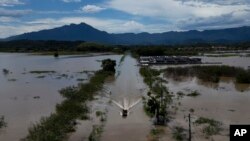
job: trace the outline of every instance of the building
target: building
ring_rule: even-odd
[[[201,64],[202,62],[200,58],[193,58],[180,56],[176,57],[178,56],[141,56],[139,59],[139,63],[144,66],[151,64],[164,64],[168,65],[173,64]]]

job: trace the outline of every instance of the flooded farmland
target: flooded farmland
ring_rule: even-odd
[[[104,90],[99,92],[94,101],[88,103],[91,108],[90,120],[82,121],[77,121],[78,124],[75,132],[70,135],[68,141],[78,141],[87,140],[94,126],[101,124],[100,120],[95,116],[98,111],[105,112],[106,118],[102,128],[100,141],[128,141],[146,141],[150,132],[153,127],[152,121],[144,112],[141,98],[147,94],[148,90],[147,85],[143,83],[143,79],[139,73],[139,67],[136,60],[129,55],[122,59],[122,55],[81,56],[63,56],[56,58],[49,56],[45,56],[25,54],[14,54],[2,53],[0,56],[0,70],[7,69],[8,73],[0,73],[0,116],[3,115],[7,123],[7,127],[0,130],[0,140],[5,140],[18,141],[27,135],[29,127],[40,120],[44,116],[48,116],[55,111],[55,106],[63,100],[58,91],[65,87],[87,82],[94,72],[101,68],[101,60],[109,58],[117,61],[116,74],[105,83]],[[180,126],[187,130],[188,128],[187,115],[191,113],[193,124],[193,129],[192,133],[194,141],[207,141],[211,140],[220,141],[228,141],[228,132],[230,124],[246,124],[250,122],[250,115],[248,111],[250,96],[250,85],[246,84],[238,84],[229,78],[222,78],[219,83],[204,82],[194,77],[186,77],[179,80],[176,80],[166,75],[161,76],[168,82],[163,84],[168,88],[174,99],[169,112],[171,117],[167,127],[164,127],[164,133],[159,140],[174,140],[172,136],[172,129],[177,126]],[[223,129],[219,135],[215,135],[208,138],[203,134],[202,127],[195,125],[194,121],[200,117],[205,117],[214,119],[221,122]],[[250,64],[250,58],[244,57],[201,57],[203,62],[220,63],[226,65],[241,67],[246,69]],[[124,100],[128,105],[134,105],[129,111],[128,115],[125,119],[121,114],[122,109],[118,106],[124,104]],[[189,96],[178,97],[178,91],[186,94],[196,90],[200,95],[196,97],[187,97]],[[153,68],[162,69],[171,66],[153,66]]]
[[[27,135],[29,127],[34,123],[38,122],[42,116],[49,116],[55,109],[56,104],[61,102],[63,100],[58,91],[63,88],[68,86],[77,85],[77,83],[87,81],[91,75],[91,71],[95,71],[101,69],[101,63],[99,60],[110,58],[119,61],[121,57],[120,55],[114,55],[90,57],[72,56],[63,56],[57,59],[51,56],[42,56],[26,54],[16,54],[0,53],[0,66],[1,70],[0,77],[0,115],[4,116],[7,123],[7,128],[1,129],[0,132],[0,140],[11,141],[17,141]],[[8,74],[1,73],[3,69],[9,70]],[[52,73],[45,73],[45,71],[55,71]]]
[[[236,83],[234,79],[227,77],[222,77],[219,83],[205,82],[195,77],[180,77],[179,76],[177,80],[175,77],[164,74],[164,78],[168,83],[164,85],[167,87],[174,97],[174,102],[170,110],[171,116],[172,118],[168,124],[170,129],[172,129],[177,126],[182,127],[186,130],[189,130],[188,123],[188,114],[191,113],[192,129],[192,140],[197,141],[205,141],[210,140],[221,141],[225,141],[229,140],[229,126],[232,124],[246,124],[250,122],[250,115],[248,111],[250,96],[250,84],[242,84]],[[212,63],[219,62],[221,63],[217,65],[225,65],[239,67],[247,69],[250,64],[250,57],[201,57],[203,62],[208,62]],[[204,130],[202,126],[198,126],[195,122],[199,117],[204,117],[215,120],[221,122],[221,132],[217,135],[207,136],[204,134]],[[175,66],[166,66],[155,66],[152,68],[161,69],[171,67],[177,67]],[[194,92],[194,91],[198,93],[198,96],[187,96],[187,94]],[[191,65],[178,65],[178,67],[185,67]],[[168,139],[169,141],[169,136],[164,136],[163,139]]]

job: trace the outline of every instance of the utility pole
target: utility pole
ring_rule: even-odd
[[[190,112],[188,117],[189,119],[189,141],[191,141],[191,117]]]

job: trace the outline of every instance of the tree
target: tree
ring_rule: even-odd
[[[104,71],[116,72],[115,71],[116,61],[114,60],[108,59],[104,59],[106,60],[102,60],[102,67]]]

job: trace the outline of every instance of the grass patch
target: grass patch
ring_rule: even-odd
[[[103,131],[103,125],[94,125],[91,133],[88,139],[90,141],[99,141],[102,133]]]
[[[182,141],[186,139],[186,134],[184,132],[185,130],[181,127],[175,127],[173,133],[172,134],[173,138],[177,141]]]
[[[150,141],[158,141],[160,137],[160,135],[164,134],[164,129],[163,128],[159,128],[155,127],[156,128],[151,129],[150,134],[150,139],[151,137]]]
[[[207,125],[203,128],[203,132],[207,137],[210,136],[219,134],[220,130],[221,132],[221,127],[222,123],[212,119],[201,117],[195,121],[195,123],[200,125],[201,124],[205,124]]]

